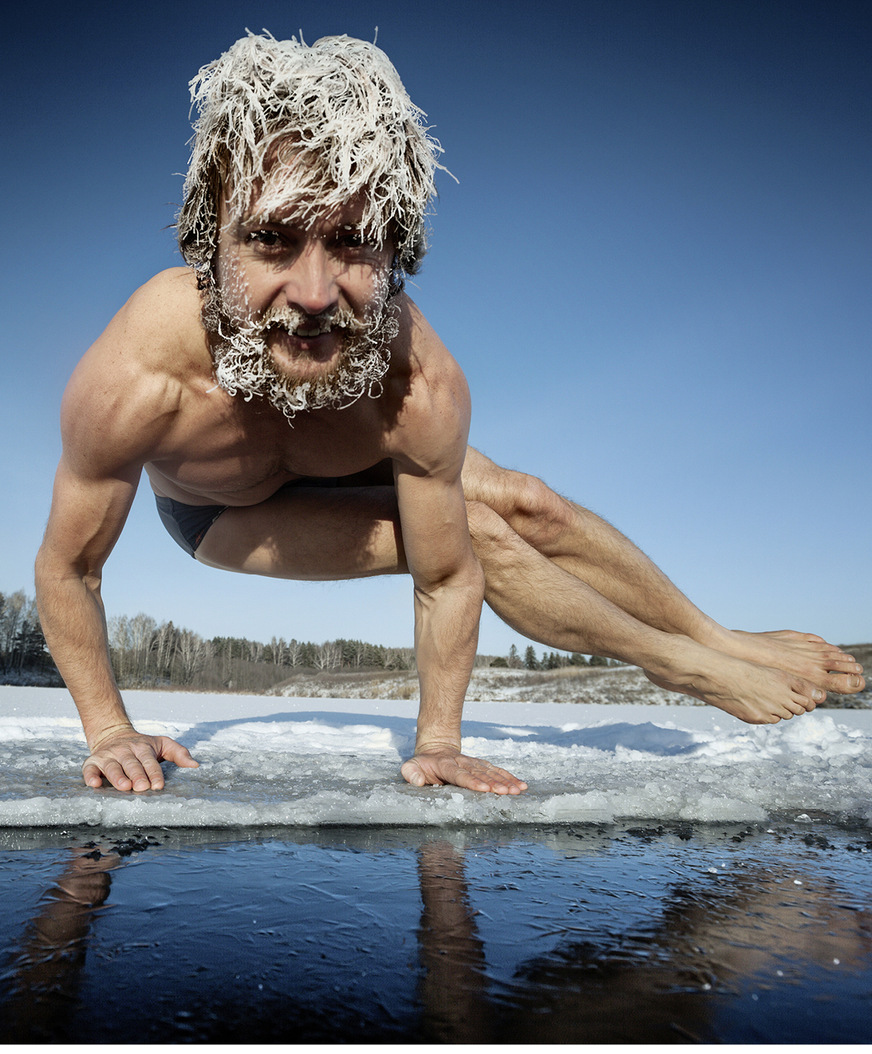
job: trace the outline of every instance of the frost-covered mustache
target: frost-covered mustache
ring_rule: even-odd
[[[283,329],[292,334],[311,337],[338,329],[344,330],[349,335],[354,336],[363,333],[370,323],[357,319],[351,310],[341,307],[316,315],[310,315],[291,307],[286,306],[268,309],[256,324],[256,335],[263,337],[272,329]]]

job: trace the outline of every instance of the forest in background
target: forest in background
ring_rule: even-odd
[[[274,688],[300,671],[335,673],[415,670],[415,656],[412,647],[391,647],[343,638],[319,643],[272,637],[268,643],[233,637],[204,638],[192,630],[175,626],[172,621],[159,623],[152,617],[141,613],[134,616],[112,616],[108,621],[110,653],[119,688],[182,689],[210,691],[263,692]],[[0,593],[0,684],[59,686],[63,683],[47,649],[34,599],[20,591],[7,595]],[[528,645],[522,655],[514,644],[506,656],[477,656],[476,665],[533,670],[552,670],[568,666],[609,665],[608,659],[551,651],[538,654]]]
[[[63,684],[48,652],[38,615],[35,600],[21,591],[6,595],[0,592],[0,683],[13,684],[58,685]]]

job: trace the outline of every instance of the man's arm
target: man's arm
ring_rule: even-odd
[[[123,529],[147,455],[165,434],[172,417],[173,393],[162,378],[140,365],[135,335],[154,345],[157,338],[140,320],[157,315],[148,296],[138,295],[126,306],[79,364],[64,394],[61,418],[63,453],[55,481],[51,512],[36,564],[36,591],[41,623],[53,658],[77,706],[91,753],[82,770],[87,785],[101,787],[103,775],[119,790],[156,790],[164,785],[159,763],[164,758],[181,765],[194,765],[187,750],[166,737],[145,737],[135,731],[125,710],[111,667],[106,622],[101,595],[102,568]]]
[[[131,727],[110,665],[105,616],[100,591],[103,564],[110,553],[125,522],[136,488],[137,478],[92,481],[79,478],[63,456],[57,471],[49,520],[36,563],[36,589],[40,618],[49,649],[78,707],[89,748],[111,731]]]
[[[41,623],[52,656],[76,704],[91,754],[83,766],[84,781],[97,789],[105,778],[119,790],[162,789],[164,782],[159,762],[165,759],[184,766],[196,765],[185,748],[166,737],[143,736],[136,732],[126,712],[110,663],[107,629],[101,594],[102,566],[120,534],[136,490],[136,478],[85,480],[78,478],[63,458],[56,476],[52,508],[45,536],[36,560],[36,591]]]
[[[484,575],[472,549],[460,476],[465,455],[468,420],[468,396],[460,370],[446,400],[412,411],[422,428],[409,425],[416,438],[426,435],[424,455],[413,460],[395,459],[395,478],[404,551],[414,585],[416,655],[421,693],[415,756],[403,765],[403,778],[417,786],[447,783],[480,791],[518,794],[527,785],[502,769],[461,754],[461,714],[476,652],[484,586]]]
[[[461,722],[463,705],[475,657],[485,578],[470,546],[462,489],[447,482],[397,473],[397,490],[406,559],[414,582],[415,614],[415,644],[421,696],[414,758],[402,765],[404,779],[416,786],[450,784],[474,790],[518,794],[527,784],[488,762],[461,754]]]

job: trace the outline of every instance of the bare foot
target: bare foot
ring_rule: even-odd
[[[689,695],[718,708],[747,723],[768,724],[810,712],[826,697],[825,692],[813,683],[793,673],[735,658],[684,638],[678,663],[671,672],[645,670],[646,676],[656,685],[667,690]]]
[[[825,691],[840,694],[853,694],[863,690],[865,683],[862,666],[850,655],[816,635],[788,630],[757,633],[738,631],[726,631],[726,638],[714,646],[732,656],[802,677]]]

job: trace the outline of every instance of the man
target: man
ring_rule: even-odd
[[[696,696],[746,721],[773,722],[812,710],[828,691],[859,691],[864,683],[854,659],[812,634],[733,634],[707,619],[631,544],[602,520],[554,494],[537,479],[501,469],[466,445],[470,413],[468,390],[459,367],[403,290],[403,275],[415,272],[424,250],[424,220],[439,152],[386,56],[373,45],[339,36],[312,45],[248,35],[197,76],[191,90],[200,112],[178,229],[186,266],[161,273],[134,294],[77,367],[63,400],[63,447],[46,534],[37,561],[37,596],[48,645],[79,709],[91,754],[82,768],[86,784],[138,791],[162,788],[161,760],[196,766],[186,749],[167,737],[137,734],[127,715],[110,667],[100,588],[102,567],[121,531],[144,468],[163,520],[174,539],[201,563],[244,573],[299,579],[339,579],[408,572],[414,583],[416,652],[421,691],[415,755],[401,771],[412,785],[443,784],[516,795],[527,787],[523,780],[459,750],[462,706],[474,658],[482,599],[519,632],[554,647],[615,657],[642,666],[655,683]]]

